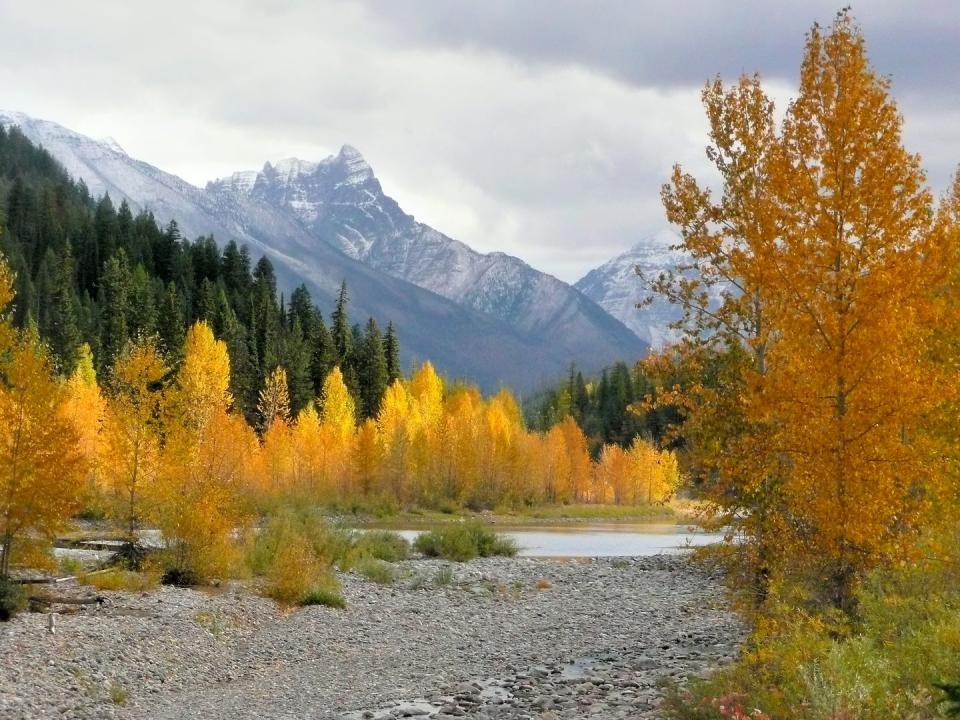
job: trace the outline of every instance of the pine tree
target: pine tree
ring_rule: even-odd
[[[50,309],[50,321],[47,336],[60,373],[66,376],[72,373],[79,359],[79,349],[82,341],[80,335],[77,300],[74,288],[73,259],[68,246],[57,273],[57,282],[53,300]]]
[[[344,281],[341,286],[335,308],[332,314],[332,336],[337,362],[343,369],[349,363],[352,353],[352,329],[348,321],[347,310],[348,296],[346,282]]]
[[[387,367],[388,383],[392,383],[396,380],[402,377],[399,342],[393,323],[390,321],[387,325],[385,336],[383,341]]]
[[[161,307],[158,317],[158,332],[163,348],[170,363],[174,367],[178,366],[182,351],[185,335],[184,302],[175,284],[171,281],[167,286],[162,298]]]
[[[294,316],[290,327],[284,331],[284,366],[287,372],[290,395],[290,408],[292,416],[297,415],[315,396],[313,381],[311,374],[311,349],[302,329],[299,318]]]
[[[380,404],[388,383],[387,361],[382,336],[375,320],[370,318],[367,324],[357,356],[357,370],[359,390],[360,410],[362,418],[371,418],[376,416],[379,411]]]
[[[131,313],[132,279],[125,251],[121,248],[105,264],[100,289],[100,303],[103,309],[101,340],[101,348],[102,356],[99,360],[101,368],[111,364],[130,337],[129,317]]]

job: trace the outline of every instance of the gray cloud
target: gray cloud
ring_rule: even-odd
[[[816,21],[828,25],[843,3],[836,0],[809,0],[803,3],[764,0],[661,2],[615,0],[593,4],[582,0],[489,0],[479,3],[468,0],[408,0],[399,4],[385,0],[364,0],[375,14],[388,19],[408,41],[467,50],[489,48],[526,61],[587,66],[638,86],[698,85],[717,73],[729,77],[744,72],[759,72],[768,77],[791,80],[797,75],[797,62],[806,30]],[[853,11],[871,42],[873,60],[900,78],[904,88],[927,87],[955,78],[960,65],[960,56],[954,50],[960,22],[960,5],[946,0],[871,0],[853,3]]]
[[[82,5],[65,0],[31,4],[0,0],[0,106],[52,119],[92,136],[112,135],[132,154],[197,183],[289,155],[318,160],[348,142],[363,151],[387,189],[410,213],[483,251],[503,249],[569,281],[665,225],[657,191],[675,161],[705,174],[705,126],[697,95],[704,79],[718,72],[731,78],[744,71],[762,71],[778,101],[790,97],[806,30],[814,19],[829,22],[836,7],[828,3],[672,3],[541,1],[526,2],[447,0],[296,2],[102,2]],[[856,8],[879,70],[892,73],[905,116],[907,144],[925,155],[934,185],[942,189],[960,154],[955,132],[960,103],[951,89],[960,55],[953,51],[960,13],[952,4],[867,3]]]

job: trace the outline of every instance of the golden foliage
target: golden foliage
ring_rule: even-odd
[[[145,519],[152,519],[152,494],[161,466],[162,413],[165,400],[164,382],[169,371],[153,339],[144,339],[130,343],[121,351],[112,372],[100,446],[99,467],[112,516],[122,522],[131,542],[136,542],[138,529]]]
[[[846,609],[855,580],[876,563],[903,555],[904,542],[941,491],[945,471],[927,422],[956,392],[955,363],[945,364],[935,351],[938,326],[954,326],[947,289],[950,269],[956,267],[958,241],[950,217],[934,223],[933,202],[917,157],[901,146],[902,119],[889,93],[889,81],[870,68],[861,34],[847,13],[841,13],[828,33],[815,26],[808,36],[799,92],[778,129],[757,77],[744,78],[732,90],[712,81],[703,93],[713,143],[707,150],[724,183],[718,200],[677,168],[663,195],[668,218],[681,228],[682,242],[701,278],[665,277],[653,285],[685,308],[686,341],[680,346],[681,365],[701,373],[713,363],[712,387],[691,383],[683,397],[663,387],[661,399],[681,405],[692,441],[688,456],[726,520],[736,520],[751,539],[758,569],[766,575],[796,549],[822,569],[829,601]]]
[[[268,430],[272,423],[279,420],[285,423],[290,422],[290,405],[288,383],[285,369],[277,366],[267,378],[264,386],[259,395],[258,410],[264,432]]]
[[[9,569],[10,555],[15,539],[29,532],[50,538],[78,508],[82,494],[82,480],[86,472],[84,458],[80,451],[80,438],[73,425],[62,413],[64,393],[54,378],[50,361],[35,335],[28,331],[15,338],[0,383],[0,578],[6,577]]]
[[[538,503],[605,502],[632,503],[663,502],[675,489],[679,479],[675,458],[639,440],[630,450],[629,470],[615,480],[594,469],[582,429],[569,417],[545,434],[527,432],[520,409],[513,395],[505,390],[486,400],[472,387],[458,385],[449,390],[429,363],[416,371],[408,383],[398,379],[387,389],[378,416],[356,427],[352,403],[339,370],[334,369],[325,381],[320,414],[308,405],[292,426],[277,421],[264,433],[260,458],[260,472],[273,490],[325,501],[357,497],[391,497],[402,503],[442,507],[490,508],[500,505],[520,506]]]
[[[229,361],[225,344],[215,338],[205,323],[196,323],[187,334],[184,359],[175,381],[168,410],[162,469],[156,489],[157,518],[164,540],[172,554],[173,568],[202,577],[225,574],[234,559],[231,552],[233,534],[243,522],[247,471],[256,448],[255,435],[242,417],[229,412]]]

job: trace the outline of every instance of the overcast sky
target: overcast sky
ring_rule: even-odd
[[[264,1],[62,2],[0,0],[0,108],[25,111],[95,137],[112,136],[131,154],[200,185],[213,178],[289,156],[318,160],[349,142],[364,154],[388,192],[415,217],[483,251],[507,251],[568,281],[666,226],[657,191],[675,161],[704,173],[705,124],[698,98],[704,80],[718,73],[731,81],[743,72],[761,72],[772,95],[785,103],[795,87],[804,34],[814,20],[830,23],[838,2],[573,0],[500,0]],[[960,2],[857,2],[853,9],[865,32],[877,70],[892,75],[909,148],[923,154],[933,188],[942,191],[960,158]]]

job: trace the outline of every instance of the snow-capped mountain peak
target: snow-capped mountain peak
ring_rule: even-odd
[[[370,165],[355,147],[344,144],[338,154],[317,162],[290,159],[266,165],[253,182],[245,173],[211,183],[207,188],[229,202],[229,196],[248,193],[252,199],[295,215],[312,235],[375,270],[412,283],[473,310],[490,314],[527,333],[545,334],[565,338],[557,342],[570,345],[572,357],[583,357],[610,343],[620,348],[614,353],[626,357],[641,355],[646,349],[639,338],[566,283],[533,268],[517,258],[503,253],[484,254],[417,221],[384,192]]]
[[[306,174],[310,174],[316,170],[318,164],[313,162],[302,160],[298,158],[291,157],[280,160],[272,165],[268,162],[264,168],[264,173],[271,172],[288,182],[301,175]]]
[[[626,251],[586,274],[575,286],[654,347],[659,348],[675,339],[675,333],[668,327],[679,315],[677,308],[658,298],[651,304],[638,308],[650,295],[650,289],[647,283],[665,272],[675,269],[682,263],[683,253],[672,248],[678,240],[671,231],[664,231],[641,240]]]

